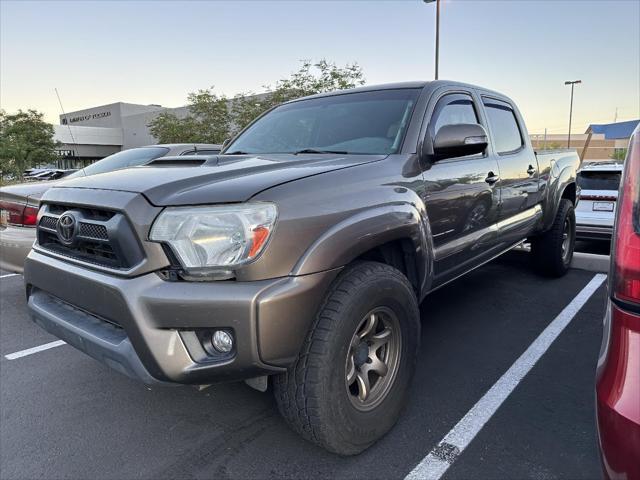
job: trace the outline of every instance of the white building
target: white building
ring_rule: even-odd
[[[187,116],[188,107],[166,108],[159,105],[143,105],[119,102],[115,103],[67,113],[60,116],[60,125],[54,125],[55,139],[62,144],[59,149],[59,153],[62,158],[60,166],[64,168],[78,167],[122,150],[157,143],[157,139],[149,133],[148,123],[161,113],[171,113],[179,117]]]

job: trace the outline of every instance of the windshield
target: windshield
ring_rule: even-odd
[[[164,155],[170,150],[164,147],[143,147],[141,148],[135,148],[119,152],[109,156],[65,177],[68,178],[74,178],[86,175],[91,175],[108,172],[128,167],[141,165]]]
[[[621,179],[621,171],[583,171],[578,174],[577,181],[578,185],[584,190],[611,190],[618,191]]]
[[[258,120],[244,132],[224,152],[228,154],[241,153],[254,154],[277,153],[329,153],[334,152],[352,154],[391,154],[399,151],[420,89],[398,89],[346,94],[299,101],[279,106]]]

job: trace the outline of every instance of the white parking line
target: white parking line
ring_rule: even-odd
[[[17,273],[12,273],[8,274],[0,275],[0,279],[5,278],[16,276],[17,276],[21,275]]]
[[[606,278],[605,274],[597,274],[584,288],[546,328],[509,369],[484,395],[424,459],[406,476],[404,480],[413,480],[422,479],[439,480],[465,449],[524,377],[532,368],[585,304],[596,290],[602,285]]]
[[[61,346],[67,343],[61,340],[57,340],[52,342],[20,351],[6,355],[5,354],[5,358],[9,360],[13,360],[24,357],[30,355],[53,348]]]

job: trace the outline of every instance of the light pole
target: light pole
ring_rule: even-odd
[[[426,3],[436,3],[436,28],[435,51],[435,80],[438,80],[439,76],[439,42],[440,8],[440,0],[422,0]]]
[[[574,92],[574,88],[575,84],[579,84],[583,82],[580,80],[576,80],[574,81],[565,81],[565,85],[571,85],[571,95],[570,108],[569,123],[568,140],[567,147],[570,148],[571,135],[572,115],[573,102]]]

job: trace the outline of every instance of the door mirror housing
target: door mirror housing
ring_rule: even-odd
[[[441,127],[435,137],[433,147],[435,160],[460,157],[476,154],[484,152],[488,145],[488,138],[487,133],[483,126],[478,124],[449,124]]]

